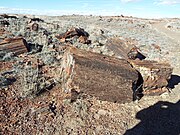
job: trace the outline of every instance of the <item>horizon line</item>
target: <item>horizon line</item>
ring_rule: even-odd
[[[44,11],[36,9],[17,8],[0,7],[0,14],[14,14],[27,15],[31,15],[48,16],[56,16],[73,15],[77,15],[98,16],[120,16],[122,15],[126,17],[140,18],[149,19],[155,19],[172,18],[180,18],[180,14],[179,16],[166,16],[160,15],[152,16],[148,16],[128,14],[123,12],[122,13],[112,12],[107,11],[109,10],[93,11],[88,12],[86,11],[69,10],[44,10]]]

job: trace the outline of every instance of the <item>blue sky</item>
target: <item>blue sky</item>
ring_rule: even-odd
[[[180,0],[0,0],[0,13],[11,13],[38,14],[43,15],[41,14],[50,15],[54,15],[75,14],[80,14],[105,15],[122,15],[120,14],[138,17],[151,18],[172,17],[180,17]]]

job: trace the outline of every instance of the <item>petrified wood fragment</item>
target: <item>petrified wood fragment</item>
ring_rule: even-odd
[[[34,22],[43,22],[45,21],[39,18],[31,18],[29,22],[31,23]]]
[[[28,24],[27,29],[30,29],[32,31],[38,31],[39,29],[39,24],[35,22],[32,22]]]
[[[80,36],[78,39],[80,43],[86,44],[90,44],[91,42],[92,41],[88,40],[88,37],[84,36]]]
[[[165,89],[162,88],[165,87],[168,85],[168,80],[170,79],[172,72],[173,69],[169,64],[165,63],[159,63],[155,61],[143,60],[142,61],[138,60],[132,60],[130,61],[129,61],[133,66],[136,69],[140,72],[143,78],[144,83],[143,84],[143,88],[144,92],[142,93],[147,94],[154,95],[158,94],[163,93]]]
[[[62,80],[63,90],[67,92],[77,91],[79,93],[83,93],[91,95],[97,97],[98,99],[108,101],[121,103],[128,102],[133,100],[133,89],[136,89],[136,85],[138,80],[138,74],[125,59],[118,59],[116,58],[85,51],[73,48],[68,47],[63,57],[62,62],[62,70],[61,74],[62,76]]]
[[[66,42],[66,39],[77,37],[79,38],[79,42],[86,44],[89,44],[90,42],[90,40],[88,40],[89,35],[84,29],[80,28],[72,28],[66,31],[66,32],[56,36],[60,41],[61,42]]]
[[[0,43],[0,51],[11,52],[13,52],[17,55],[27,52],[28,52],[29,48],[27,44],[26,40],[20,37],[21,38],[9,38],[5,39],[1,42]]]
[[[39,27],[40,26],[36,23],[32,23],[31,28],[33,31],[38,31]]]

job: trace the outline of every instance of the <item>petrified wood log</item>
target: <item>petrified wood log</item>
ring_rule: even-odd
[[[113,39],[109,39],[106,44],[107,49],[111,51],[115,54],[115,57],[127,59],[134,59],[138,58],[142,60],[143,59],[145,59],[145,57],[138,48],[131,43],[127,41],[117,38],[111,38]]]
[[[133,89],[135,89],[138,87],[136,86],[138,79],[138,74],[125,59],[118,59],[116,58],[85,51],[73,48],[68,47],[66,50],[62,60],[62,70],[61,70],[63,90],[67,92],[76,91],[79,93],[83,93],[91,95],[97,97],[98,99],[108,101],[121,103],[128,102],[133,100]]]
[[[173,69],[169,64],[165,63],[159,63],[155,61],[143,60],[142,61],[138,60],[130,60],[132,61],[128,61],[133,65],[133,67],[139,71],[142,76],[144,82],[143,85],[143,93],[146,94],[154,95],[163,93],[165,89],[162,88],[165,87],[168,85],[168,80],[170,79],[172,72]]]
[[[0,43],[0,51],[10,52],[14,52],[16,56],[17,55],[21,54],[27,52],[28,52],[29,48],[27,44],[26,40],[20,37],[21,38],[9,38],[5,39],[1,42]]]

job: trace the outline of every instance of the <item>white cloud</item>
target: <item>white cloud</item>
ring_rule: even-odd
[[[139,0],[121,0],[121,2],[125,3],[134,2],[141,1]]]
[[[173,5],[180,4],[180,0],[158,0],[154,2],[154,4],[159,5]]]
[[[119,12],[115,11],[111,12],[113,11],[105,10],[106,9],[102,10],[90,10],[92,11],[86,10],[81,11],[75,10],[46,10],[30,9],[15,8],[1,7],[0,8],[0,14],[8,13],[13,14],[20,14],[37,15],[48,15],[53,16],[70,15],[74,14],[85,15],[100,15],[109,16],[116,15],[120,15],[120,13]],[[129,15],[124,12],[121,13],[122,14]]]

